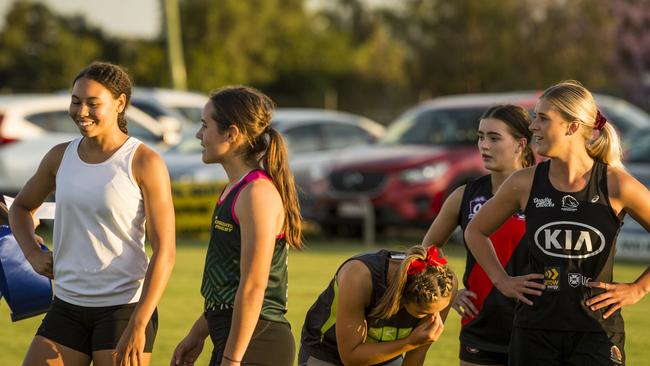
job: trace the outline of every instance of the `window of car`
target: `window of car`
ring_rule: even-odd
[[[321,126],[323,132],[324,142],[324,150],[330,150],[346,148],[352,146],[370,143],[371,137],[369,133],[356,125],[339,123],[331,122],[333,123],[323,123]]]
[[[379,143],[386,144],[444,145],[472,145],[476,143],[476,133],[481,115],[487,108],[486,106],[476,107],[433,109],[408,113],[389,126],[385,136]]]
[[[282,133],[286,141],[288,150],[293,154],[308,152],[319,151],[324,150],[324,146],[323,142],[321,124],[308,124],[285,129]]]
[[[645,131],[632,138],[630,144],[626,153],[626,157],[625,161],[632,163],[650,163],[650,130],[645,130]]]
[[[48,132],[67,133],[76,133],[80,131],[69,115],[67,110],[60,110],[58,111],[50,111],[31,114],[26,116],[26,120]]]
[[[162,140],[162,136],[157,135],[148,129],[144,128],[141,124],[130,121],[127,116],[127,121],[128,121],[127,125],[128,131],[129,136],[135,137],[143,141],[152,142],[156,143]]]
[[[177,107],[171,107],[171,108],[179,113],[189,121],[193,123],[200,123],[202,116],[202,108],[196,107],[185,107],[179,106]]]
[[[162,116],[166,115],[164,109],[156,105],[143,100],[131,100],[131,105],[132,105],[149,115],[156,119],[160,118]]]

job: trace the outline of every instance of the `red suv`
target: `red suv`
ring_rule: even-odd
[[[489,106],[498,103],[514,103],[532,111],[540,93],[536,92],[464,95],[437,98],[423,103],[407,111],[389,127],[385,136],[379,143],[364,148],[342,151],[324,179],[314,183],[321,195],[313,198],[303,210],[303,216],[320,224],[325,231],[332,231],[342,224],[360,227],[367,208],[362,202],[368,199],[374,209],[377,229],[391,225],[410,226],[428,226],[439,211],[445,198],[456,188],[470,180],[486,173],[476,145],[476,132],[480,117]],[[625,102],[605,96],[596,96],[597,103],[605,115],[616,115],[614,121],[624,135],[628,132],[644,125],[650,126],[650,118]],[[633,108],[634,119],[624,118],[620,102],[628,109]]]

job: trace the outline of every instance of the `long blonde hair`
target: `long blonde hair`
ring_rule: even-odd
[[[406,253],[406,255],[394,277],[389,280],[389,285],[386,291],[380,300],[370,313],[370,317],[381,319],[388,319],[399,311],[404,303],[429,304],[452,295],[455,281],[455,274],[450,268],[448,264],[438,265],[427,265],[425,269],[418,273],[409,275],[408,270],[412,262],[416,260],[427,260],[427,249],[419,245],[410,248]]]
[[[615,166],[622,167],[621,155],[622,155],[620,139],[615,129],[610,123],[606,123],[599,132],[598,137],[592,139],[596,127],[598,111],[593,95],[581,84],[577,81],[573,80],[568,80],[556,84],[546,89],[540,98],[543,99],[553,106],[562,116],[566,121],[573,122],[577,122],[583,127],[582,134],[586,141],[585,145],[588,155],[594,159],[599,160],[611,166]]]
[[[210,101],[214,108],[214,113],[211,117],[216,121],[219,129],[223,131],[232,125],[236,125],[243,135],[246,141],[243,147],[243,153],[246,159],[262,166],[270,176],[281,197],[285,212],[285,217],[283,229],[287,243],[292,247],[298,249],[302,248],[301,227],[301,215],[293,175],[289,168],[286,144],[280,133],[271,127],[271,119],[275,105],[270,98],[255,88],[244,86],[233,86],[222,88],[210,94]]]

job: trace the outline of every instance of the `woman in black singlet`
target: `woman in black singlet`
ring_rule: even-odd
[[[471,220],[485,202],[491,198],[508,176],[515,171],[535,164],[535,157],[530,147],[531,133],[529,129],[530,121],[528,112],[521,107],[513,105],[496,105],[489,108],[481,117],[478,132],[478,146],[485,167],[490,173],[456,189],[446,200],[424,238],[422,243],[425,247],[432,245],[443,246],[458,226],[464,231]],[[493,285],[483,270],[468,250],[463,281],[465,288],[460,290],[452,306],[461,316],[460,348],[459,357],[461,366],[482,365],[506,365],[508,361],[508,348],[514,315],[515,301],[502,295]],[[525,219],[520,211],[510,217],[491,237],[500,260],[509,275],[515,275],[523,273],[528,261],[528,249],[524,239],[525,227]]]
[[[650,267],[632,283],[613,283],[613,267],[616,239],[624,214],[629,213],[646,228],[650,228],[650,192],[624,170],[621,162],[619,138],[614,128],[598,110],[591,92],[575,81],[566,81],[552,86],[543,93],[535,107],[535,118],[530,127],[539,154],[550,159],[534,167],[517,171],[505,182],[495,196],[487,202],[470,223],[465,233],[468,246],[493,283],[504,295],[519,299],[509,353],[511,365],[621,365],[625,364],[624,329],[620,308],[638,302],[650,289]],[[498,261],[489,237],[507,218],[519,210],[524,210],[526,217],[526,235],[530,251],[530,274],[514,277],[507,274]]]
[[[353,257],[341,265],[334,278],[307,313],[301,336],[299,366],[364,365],[422,365],[430,344],[438,339],[443,329],[443,322],[456,289],[456,280],[444,257],[440,257],[436,247],[427,249],[419,245],[411,248],[405,253],[382,250]]]

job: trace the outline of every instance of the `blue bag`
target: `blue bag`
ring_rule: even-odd
[[[11,312],[11,318],[13,322],[48,312],[53,297],[52,286],[50,279],[35,272],[25,257],[8,226],[1,225],[0,230],[0,292],[8,304]],[[47,247],[41,245],[41,250],[48,251]]]

